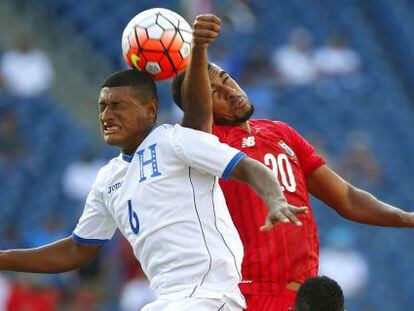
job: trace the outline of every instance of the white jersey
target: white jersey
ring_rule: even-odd
[[[243,246],[229,214],[224,197],[215,176],[227,178],[244,154],[237,150],[219,142],[216,136],[175,125],[161,125],[154,129],[144,140],[137,149],[133,157],[122,155],[113,159],[100,170],[92,190],[87,199],[85,209],[73,234],[73,238],[80,243],[103,243],[111,238],[118,227],[131,245],[135,255],[151,283],[151,287],[155,290],[161,299],[169,299],[181,297],[198,297],[221,298],[224,294],[234,290],[241,278],[240,270],[243,253]]]

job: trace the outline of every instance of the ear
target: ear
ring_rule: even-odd
[[[154,99],[148,102],[147,101],[147,106],[148,118],[150,118],[155,121],[157,119],[158,105],[158,101]]]

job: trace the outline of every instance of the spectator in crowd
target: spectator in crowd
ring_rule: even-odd
[[[9,249],[15,247],[23,247],[21,240],[20,232],[19,231],[14,224],[10,223],[7,224],[1,228],[0,233],[0,249]]]
[[[59,291],[55,288],[38,282],[40,278],[36,278],[29,274],[24,275],[20,275],[11,286],[9,298],[7,302],[6,311],[57,311],[58,307]]]
[[[16,119],[12,111],[8,108],[5,107],[0,109],[0,170],[6,170],[14,167],[19,164],[23,157],[24,151],[25,149],[23,140],[18,129],[18,124]]]
[[[213,1],[211,0],[179,0],[179,9],[178,11],[182,13],[186,18],[186,20],[194,20],[196,16],[202,13],[208,12],[212,12],[213,10]]]
[[[272,59],[273,65],[279,82],[283,84],[296,86],[312,84],[317,77],[317,72],[312,57],[312,39],[310,34],[307,29],[302,28],[298,28],[291,32],[288,43],[276,49],[273,54]]]
[[[345,227],[341,226],[337,226],[328,233],[328,245],[321,248],[320,255],[320,263],[319,274],[328,276],[334,279],[340,284],[347,299],[352,299],[358,297],[363,291],[367,283],[369,276],[369,271],[367,262],[363,255],[353,248],[354,238],[353,232]]]
[[[25,243],[24,241],[25,247],[37,247],[46,244],[51,243],[57,240],[65,238],[69,233],[63,230],[61,222],[59,215],[55,214],[49,212],[49,213],[42,221],[41,225],[37,229],[32,232],[26,232]]]
[[[257,18],[255,13],[252,8],[249,0],[234,0],[232,1],[224,1],[224,6],[221,8],[223,13],[223,20],[231,25],[234,30],[241,33],[250,33],[254,31],[256,27],[257,22]]]
[[[25,37],[21,37],[18,42],[17,48],[12,50],[6,51],[0,61],[0,77],[5,90],[12,95],[23,98],[29,98],[36,97],[43,94],[50,89],[54,79],[54,70],[48,55],[44,52],[33,47],[29,39]]]
[[[369,138],[365,132],[356,130],[349,133],[346,139],[347,149],[344,153],[343,159],[342,159],[339,170],[344,178],[349,181],[360,185],[361,186],[377,186],[381,184],[381,172],[376,160],[369,147],[370,143]]]
[[[327,45],[316,50],[314,56],[314,61],[316,69],[321,76],[332,77],[348,76],[359,71],[361,64],[360,55],[349,47],[345,37],[340,35],[336,35],[331,37]]]
[[[315,277],[307,279],[301,286],[297,294],[295,302],[295,311],[344,311],[344,296],[341,288],[337,282],[325,276]]]
[[[77,202],[81,205],[81,202],[84,202],[87,196],[91,189],[97,173],[104,163],[101,159],[95,158],[90,152],[86,151],[82,156],[80,160],[75,162],[68,166],[64,173],[63,180],[63,186],[64,192],[67,197]]]
[[[9,298],[10,292],[10,282],[8,278],[3,274],[4,273],[0,274],[0,311],[8,311],[7,308],[7,303]]]
[[[149,283],[145,276],[142,274],[130,280],[125,283],[121,291],[120,306],[120,311],[134,311],[139,310],[146,304],[155,300],[156,296],[155,292],[150,288]]]

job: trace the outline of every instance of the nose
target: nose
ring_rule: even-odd
[[[101,112],[100,117],[103,122],[105,122],[109,121],[113,119],[113,114],[112,110],[109,105],[107,106],[106,106],[104,110]]]

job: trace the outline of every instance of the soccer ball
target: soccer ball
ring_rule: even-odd
[[[183,71],[189,62],[189,57],[191,53],[192,29],[185,19],[176,13],[167,9],[159,8],[156,8],[144,11],[135,16],[128,24],[124,30],[122,38],[122,47],[124,59],[130,67],[143,71],[149,74],[156,80],[163,80],[171,78]]]

